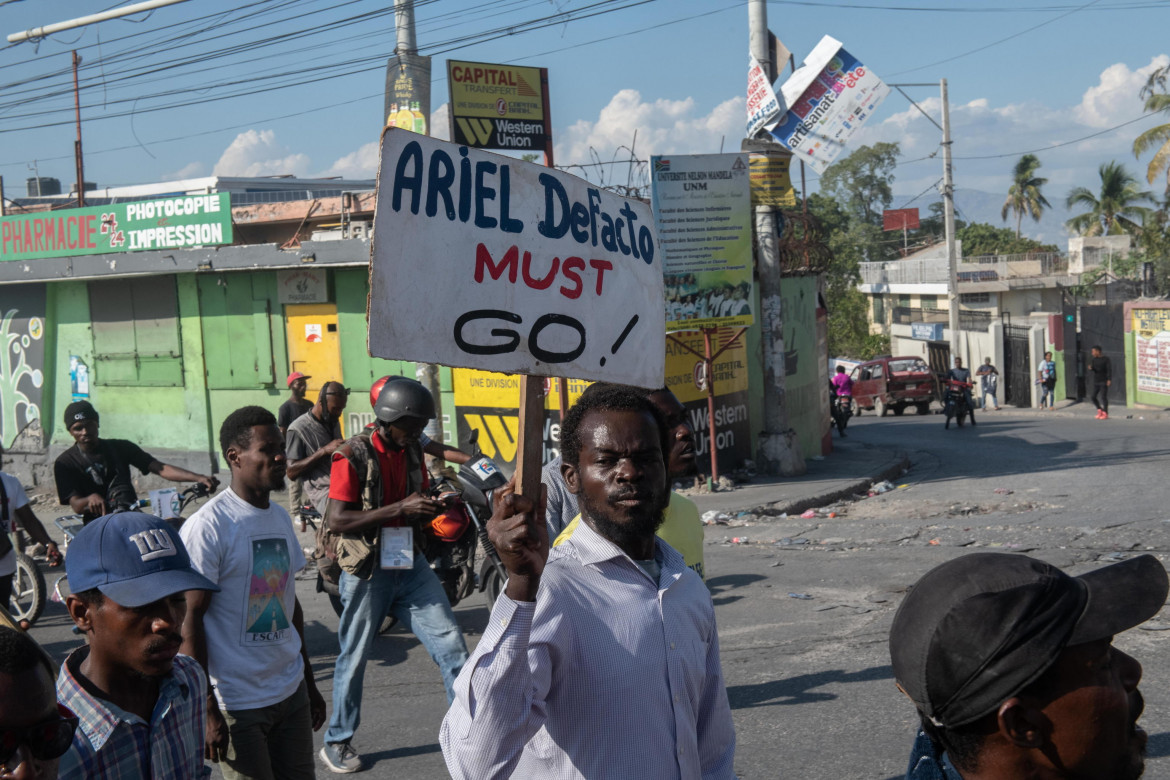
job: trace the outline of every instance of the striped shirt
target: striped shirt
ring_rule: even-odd
[[[563,780],[582,778],[637,778],[641,780],[733,779],[735,735],[720,664],[718,639],[711,596],[699,576],[686,567],[681,555],[666,544],[656,544],[655,560],[662,566],[657,584],[627,554],[583,523],[569,540],[551,551],[534,603],[514,601],[502,594],[494,605],[488,628],[455,684],[455,699],[441,726],[440,742],[449,771],[456,780],[518,777]]]
[[[59,764],[59,778],[66,780],[101,778],[105,780],[191,780],[211,775],[203,760],[206,710],[207,678],[197,661],[184,655],[176,655],[172,672],[160,681],[158,699],[149,722],[87,692],[74,673],[88,653],[88,646],[71,653],[61,668],[57,683],[58,700],[76,713],[80,721],[71,746]]]

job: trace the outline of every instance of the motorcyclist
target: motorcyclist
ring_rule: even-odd
[[[963,384],[961,387],[954,388],[955,391],[961,391],[966,403],[971,424],[976,424],[973,412],[974,406],[971,390],[972,386],[970,370],[963,366],[962,358],[954,357],[954,367],[947,372],[947,379]],[[948,416],[944,427],[949,427],[950,417]]]
[[[850,413],[846,408],[842,408],[842,398],[847,398],[851,401],[852,395],[853,381],[846,371],[845,365],[838,365],[834,376],[830,379],[830,383],[833,395],[831,412],[841,437],[846,437],[844,421],[842,417]]]
[[[464,464],[471,460],[471,455],[463,451],[432,440],[423,432],[419,438],[420,444],[425,454],[437,459],[460,465]],[[372,408],[376,406],[379,393],[386,382],[392,379],[399,379],[403,377],[384,376],[374,382],[370,389],[370,403]],[[371,422],[365,430],[372,432],[376,426],[376,422]]]
[[[87,523],[113,509],[131,505],[138,499],[131,480],[131,466],[139,469],[143,474],[152,473],[174,482],[198,482],[213,493],[219,484],[217,477],[201,475],[173,465],[162,463],[133,443],[125,440],[99,438],[99,414],[88,401],[75,401],[65,408],[64,424],[76,443],[57,458],[54,464],[54,475],[60,503],[71,507],[72,511],[83,516],[83,522]]]

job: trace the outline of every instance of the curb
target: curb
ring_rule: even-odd
[[[776,502],[741,510],[750,513],[763,516],[798,515],[808,509],[829,504],[865,491],[873,484],[899,476],[912,466],[907,452],[897,452],[894,457],[894,462],[869,476],[849,483],[843,487],[817,495],[785,502]]]

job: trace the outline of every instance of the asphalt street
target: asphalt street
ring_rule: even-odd
[[[1165,486],[1170,464],[1170,422],[1150,420],[1097,420],[1075,408],[1071,414],[1008,412],[979,414],[977,427],[943,430],[941,416],[854,417],[845,440],[834,440],[841,458],[873,449],[907,452],[912,465],[890,492],[823,508],[818,517],[770,516],[747,511],[727,493],[732,523],[707,528],[706,566],[720,628],[723,665],[738,735],[736,769],[742,778],[852,779],[883,780],[902,777],[914,729],[914,710],[893,685],[886,641],[893,613],[907,587],[935,563],[973,551],[991,549],[1035,555],[1077,573],[1147,550],[1165,559],[1170,550],[1170,513]],[[366,674],[364,716],[355,743],[369,765],[365,778],[447,778],[436,737],[446,704],[438,671],[414,637],[398,627],[377,640]],[[1147,778],[1170,778],[1170,631],[1135,630],[1118,637],[1117,644],[1144,663],[1145,725],[1151,736]],[[336,648],[336,618],[309,575],[298,586],[319,686],[328,698]],[[32,632],[59,659],[77,645],[62,607],[53,603]],[[478,593],[455,608],[471,647],[477,641],[490,613],[484,597]],[[1169,610],[1148,627],[1170,630]]]

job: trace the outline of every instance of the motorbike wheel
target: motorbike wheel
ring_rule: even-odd
[[[31,626],[42,615],[47,599],[47,588],[44,577],[33,559],[23,553],[17,553],[17,568],[13,576],[12,591],[8,607],[11,615],[16,622],[27,620]]]

